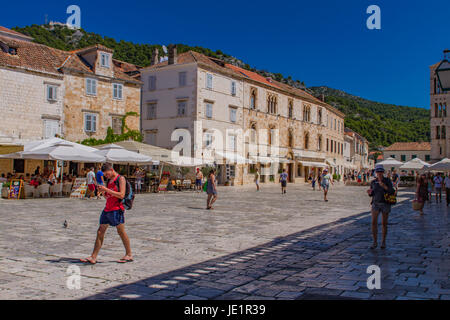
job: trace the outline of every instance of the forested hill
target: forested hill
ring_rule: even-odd
[[[380,146],[388,146],[395,142],[430,141],[430,115],[429,110],[421,108],[394,105],[371,101],[360,97],[349,94],[343,91],[322,86],[322,87],[310,87],[306,90],[319,98],[323,93],[326,102],[335,107],[346,114],[345,125],[368,139],[372,150]]]
[[[193,47],[185,44],[177,44],[179,54],[191,50],[216,58],[221,59],[229,63],[258,73],[265,77],[271,77],[276,80],[307,91],[318,97],[324,94],[327,102],[346,114],[345,125],[367,138],[372,149],[382,146],[388,146],[395,142],[422,141],[429,141],[430,132],[429,111],[424,109],[398,106],[370,101],[347,93],[342,91],[325,87],[314,87],[306,89],[304,81],[296,80],[289,76],[253,68],[248,64],[237,58],[218,50],[214,51],[209,49],[197,46]],[[149,65],[153,49],[158,47],[161,57],[165,55],[161,44],[138,44],[122,40],[118,41],[113,38],[92,33],[81,30],[72,30],[64,26],[54,25],[32,25],[21,28],[17,27],[12,29],[33,37],[36,42],[59,49],[68,51],[83,48],[97,44],[102,44],[114,50],[114,58],[120,60],[144,67]]]

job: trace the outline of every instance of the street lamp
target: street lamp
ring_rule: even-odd
[[[450,50],[444,50],[444,58],[436,69],[436,73],[439,83],[439,84],[443,91],[450,91],[450,63],[448,60],[448,58],[450,54]]]

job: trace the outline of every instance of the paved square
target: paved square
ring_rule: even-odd
[[[216,209],[212,211],[205,210],[205,194],[179,193],[138,195],[134,209],[126,214],[126,222],[135,258],[134,262],[123,265],[115,262],[124,254],[122,244],[114,228],[109,229],[96,266],[89,266],[78,263],[78,259],[90,255],[104,200],[42,199],[16,201],[0,200],[0,299],[315,299],[450,299],[449,211],[444,204],[426,205],[425,216],[421,217],[411,209],[412,190],[402,190],[399,204],[393,208],[390,218],[387,250],[367,250],[371,243],[369,201],[365,187],[348,187],[337,185],[331,189],[328,203],[322,202],[322,193],[304,185],[289,185],[287,195],[281,195],[278,186],[266,186],[257,194],[252,187],[220,188]],[[366,284],[368,266],[376,264],[381,268],[381,290],[368,290]],[[69,266],[78,266],[81,272],[81,290],[69,290],[66,283],[71,274],[67,272]],[[68,229],[63,228],[64,219],[68,221]]]

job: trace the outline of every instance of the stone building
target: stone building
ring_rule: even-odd
[[[65,90],[64,103],[64,112],[65,116],[63,137],[71,141],[81,141],[89,138],[104,139],[107,133],[107,129],[111,127],[116,134],[120,134],[122,130],[122,120],[128,112],[135,112],[137,116],[127,117],[126,126],[132,130],[139,130],[140,95],[141,85],[138,68],[133,65],[113,59],[113,50],[101,45],[97,45],[70,53],[62,64],[59,69],[64,75]]]
[[[3,115],[0,119],[0,153],[5,154],[21,150],[26,142],[59,136],[75,142],[90,138],[102,139],[106,137],[108,126],[118,135],[122,130],[122,119],[129,113],[135,114],[126,118],[126,126],[131,130],[140,130],[140,121],[141,85],[139,67],[112,58],[114,50],[98,45],[72,52],[66,52],[35,43],[32,38],[0,26],[0,111]],[[42,168],[47,165],[41,161],[0,159],[0,172],[32,173],[38,164]]]
[[[444,60],[430,66],[430,108],[431,118],[430,122],[431,136],[431,158],[432,162],[437,162],[444,158],[450,158],[450,137],[447,136],[447,130],[450,126],[450,113],[447,112],[447,107],[450,102],[450,91],[444,91],[441,87],[439,79],[436,73],[436,69],[443,63],[448,63]]]
[[[205,160],[214,161],[219,169],[219,183],[245,184],[253,181],[255,168],[260,169],[262,182],[277,182],[280,171],[286,168],[290,182],[305,181],[310,173],[329,166],[336,173],[343,173],[344,115],[333,107],[303,91],[252,72],[203,55],[192,51],[177,55],[175,46],[170,46],[168,60],[157,64],[157,57],[152,58],[156,64],[141,70],[142,80],[144,84],[142,96],[142,128],[146,143],[171,149],[178,145],[184,145],[183,154]],[[189,134],[189,144],[175,133],[182,129]]]
[[[347,172],[351,172],[352,170],[361,171],[370,169],[373,167],[369,159],[369,142],[364,137],[359,134],[348,128],[345,128],[345,136],[346,146],[344,152],[344,158],[346,162],[346,166]]]
[[[388,147],[383,150],[383,158],[386,159],[390,157],[402,162],[406,162],[411,160],[415,158],[418,158],[429,163],[431,159],[431,146],[429,142],[397,142]]]
[[[5,154],[22,150],[23,144],[29,141],[53,137],[61,133],[64,121],[63,103],[65,91],[64,75],[58,69],[68,55],[64,51],[57,50],[32,42],[32,38],[0,26],[0,114],[0,153]],[[41,162],[3,159],[0,163],[0,173],[6,173],[15,171],[19,173],[31,172]]]

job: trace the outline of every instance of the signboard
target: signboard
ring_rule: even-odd
[[[87,179],[85,178],[76,178],[72,188],[72,192],[70,196],[70,198],[84,198],[86,194],[87,190]]]
[[[12,180],[11,183],[8,196],[8,199],[20,199],[22,195],[23,187],[23,180]]]
[[[158,190],[159,191],[167,191],[167,188],[169,181],[168,177],[163,177],[161,180]]]

